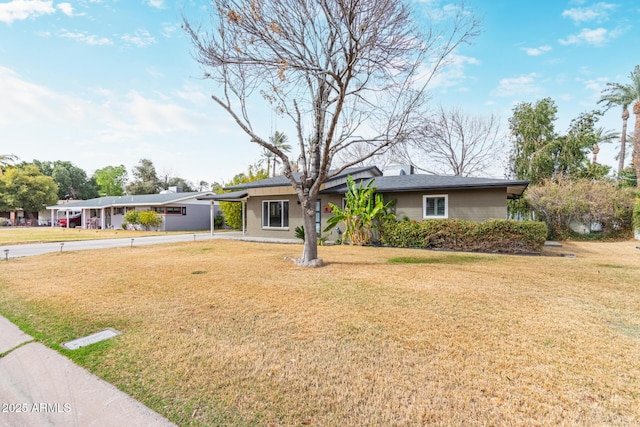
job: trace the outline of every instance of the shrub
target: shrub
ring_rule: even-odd
[[[4,217],[0,217],[0,226],[10,226],[11,224],[10,220],[9,219]]]
[[[224,216],[224,220],[227,225],[233,229],[242,229],[242,203],[234,202],[220,202],[220,208]]]
[[[223,215],[219,214],[214,217],[214,227],[217,228],[222,228],[224,224],[224,219]]]
[[[571,224],[580,224],[590,229],[594,224],[598,224],[602,229],[601,237],[607,237],[624,233],[629,233],[631,226],[631,221],[634,199],[634,188],[621,188],[610,182],[585,179],[573,179],[561,178],[554,182],[546,181],[541,185],[529,187],[525,196],[529,204],[541,220],[545,221],[549,229],[549,237],[563,239],[576,234],[571,228]]]
[[[139,213],[137,210],[133,209],[134,210],[129,210],[125,213],[123,221],[123,223],[134,225],[134,226],[140,224],[140,218]]]
[[[547,237],[547,226],[542,222],[534,221],[490,220],[483,222],[476,222],[453,219],[443,220],[407,221],[386,221],[382,223],[381,234],[383,244],[395,247],[407,247],[466,251],[512,253],[540,253]]]
[[[637,198],[636,201],[633,212],[633,220],[632,218],[633,229],[638,232],[640,232],[640,198]]]
[[[154,211],[144,211],[139,213],[139,220],[141,225],[145,227],[146,230],[149,230],[150,226],[157,229],[162,223],[162,218],[159,214]]]

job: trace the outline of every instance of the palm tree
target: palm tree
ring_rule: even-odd
[[[592,150],[593,155],[592,160],[592,164],[597,163],[597,156],[600,150],[599,145],[601,143],[608,143],[618,137],[618,133],[600,127],[594,130],[594,144]]]
[[[636,65],[633,71],[630,75],[634,98],[633,112],[635,116],[635,122],[633,138],[633,165],[635,169],[637,180],[637,185],[640,189],[640,65]]]
[[[627,122],[630,116],[628,108],[630,104],[635,100],[633,86],[627,84],[611,83],[607,83],[607,88],[602,91],[599,103],[606,102],[605,109],[609,109],[615,106],[622,106],[622,131],[620,135],[620,140],[621,144],[618,159],[619,163],[618,170],[618,177],[620,177],[625,167],[626,151]]]
[[[282,132],[276,131],[269,139],[270,143],[284,153],[290,152],[292,147],[287,143],[288,139],[286,135]],[[271,176],[275,176],[276,172],[276,165],[278,156],[274,154],[273,157],[273,167],[272,171],[273,175]]]
[[[258,165],[261,166],[265,164],[266,164],[267,168],[266,173],[268,177],[270,174],[271,160],[275,158],[274,154],[270,151],[266,149],[263,149],[260,160],[258,161]]]

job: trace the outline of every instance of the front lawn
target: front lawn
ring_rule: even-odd
[[[60,343],[110,327],[124,332],[120,337],[74,352],[62,352],[179,425],[283,426],[550,425],[636,425],[640,423],[640,254],[634,242],[568,244],[556,251],[574,253],[576,257],[461,254],[404,249],[325,246],[318,249],[327,266],[315,269],[298,268],[284,256],[299,256],[300,246],[210,240],[161,246],[57,253],[0,262],[0,312],[46,344],[61,351]]]
[[[53,227],[13,227],[0,227],[0,246],[28,243],[41,243],[83,240],[104,239],[135,237],[172,234],[189,233],[187,232],[142,231],[126,230],[100,230],[77,228]]]

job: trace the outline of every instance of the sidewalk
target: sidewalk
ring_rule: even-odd
[[[128,426],[175,426],[175,425],[113,386],[73,363],[59,353],[33,341],[29,335],[25,334],[5,318],[0,315],[0,354],[5,354],[0,360],[0,427],[79,426],[113,427]]]

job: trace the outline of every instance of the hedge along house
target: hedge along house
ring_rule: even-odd
[[[528,181],[419,174],[414,174],[412,166],[404,166],[382,172],[376,167],[350,168],[325,182],[316,202],[316,230],[320,233],[326,226],[327,219],[332,216],[329,202],[342,207],[347,188],[346,180],[349,175],[358,183],[374,180],[373,186],[377,187],[377,193],[383,194],[385,202],[395,200],[394,211],[398,219],[420,220],[453,218],[477,221],[507,218],[507,200],[520,197],[528,185]],[[241,202],[243,206],[243,233],[248,237],[271,238],[295,238],[295,227],[303,225],[302,211],[295,191],[286,177],[279,176],[224,188],[234,192],[210,196],[209,200]],[[337,238],[337,231],[333,229],[327,237],[331,239]]]
[[[164,192],[160,194],[142,195],[109,196],[72,202],[61,205],[47,206],[52,218],[61,218],[67,216],[72,212],[81,212],[82,218],[81,223],[82,228],[100,229],[121,228],[125,213],[130,210],[146,211],[151,210],[156,212],[163,218],[162,225],[158,228],[163,231],[176,231],[209,230],[212,226],[212,220],[219,212],[219,206],[197,199],[201,197],[214,195],[212,192],[182,192],[177,189]],[[53,227],[56,221],[52,221]]]

